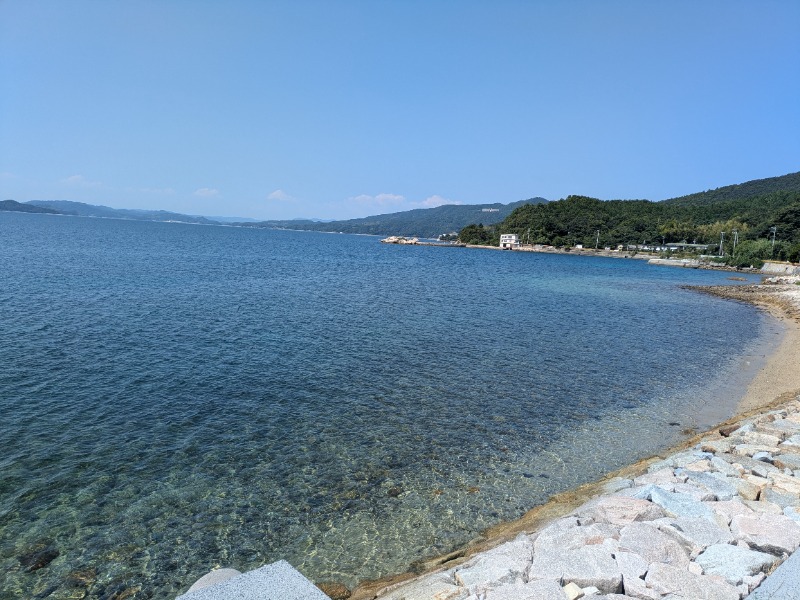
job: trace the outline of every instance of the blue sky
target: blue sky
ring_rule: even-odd
[[[800,3],[795,0],[607,1],[415,1],[88,1],[0,0],[0,199],[67,199],[124,208],[160,208],[193,214],[275,218],[348,218],[448,203],[510,202],[535,196],[555,199],[578,193],[603,198],[665,198],[800,170]]]

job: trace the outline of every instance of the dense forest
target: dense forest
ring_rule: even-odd
[[[545,204],[520,206],[498,225],[471,224],[460,231],[459,237],[464,243],[498,245],[500,233],[517,233],[523,243],[571,247],[580,244],[587,248],[638,245],[661,245],[672,243],[708,244],[710,252],[719,253],[720,240],[724,239],[722,249],[730,264],[754,264],[766,258],[800,261],[800,172],[789,175],[740,184],[660,202],[615,200],[607,201],[581,196],[570,196],[565,199]],[[734,239],[737,243],[735,257],[733,250]]]

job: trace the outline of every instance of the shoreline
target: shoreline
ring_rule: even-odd
[[[551,523],[575,510],[592,498],[610,493],[615,481],[633,478],[645,474],[650,466],[662,460],[668,455],[687,450],[718,429],[778,408],[800,397],[800,285],[757,284],[740,286],[690,286],[692,290],[754,305],[768,313],[771,317],[784,323],[785,330],[781,340],[766,358],[765,362],[753,378],[731,417],[707,430],[696,434],[681,443],[664,449],[657,454],[611,472],[599,479],[557,494],[541,505],[532,508],[518,519],[498,524],[488,529],[467,545],[447,554],[416,561],[408,572],[385,577],[378,580],[361,582],[353,591],[350,600],[365,600],[379,598],[406,583],[454,568],[481,554],[522,534],[536,533]]]

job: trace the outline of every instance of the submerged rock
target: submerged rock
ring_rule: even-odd
[[[347,600],[352,594],[349,588],[343,584],[338,582],[322,582],[315,585],[332,600]]]
[[[40,547],[40,546],[19,556],[18,560],[20,564],[26,572],[33,572],[48,566],[52,561],[60,555],[59,550],[53,546]]]

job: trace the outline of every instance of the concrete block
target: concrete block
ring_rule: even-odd
[[[177,597],[176,600],[330,600],[327,596],[286,561],[282,560],[203,588],[190,591]]]

